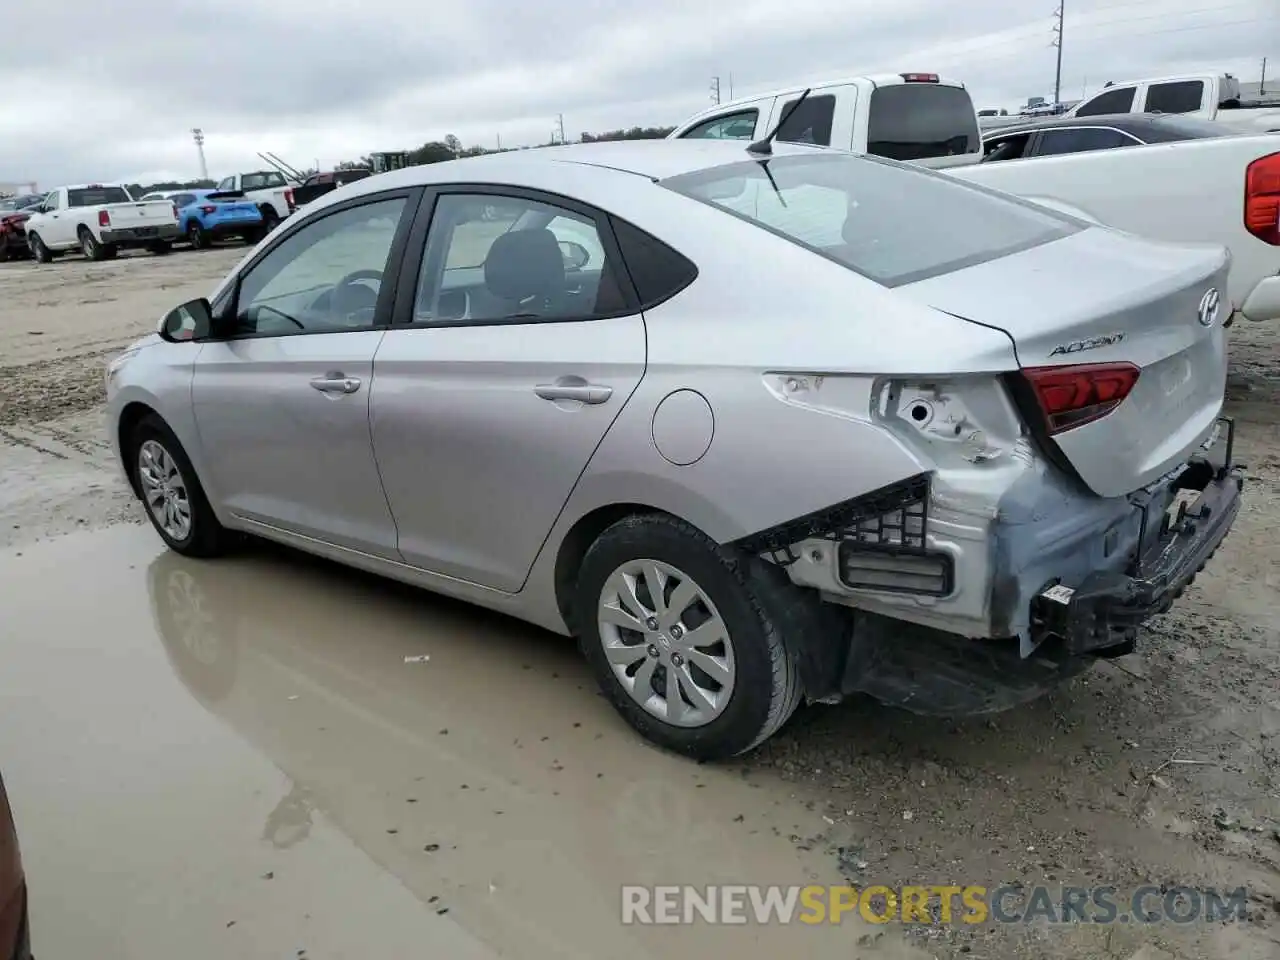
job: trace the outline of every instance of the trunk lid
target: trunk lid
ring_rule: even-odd
[[[1064,368],[1126,363],[1137,369],[1137,378],[1123,399],[1105,414],[1076,426],[1051,426],[1042,409],[1023,409],[1068,461],[1088,487],[1101,497],[1122,496],[1149,484],[1187,460],[1211,433],[1224,401],[1227,360],[1224,323],[1230,312],[1226,291],[1229,255],[1224,248],[1157,243],[1108,229],[1092,228],[1020,253],[898,288],[899,292],[958,317],[1002,330],[1012,339],[1027,386],[1051,367],[1060,383]],[[1220,305],[1212,317],[1207,307],[1216,289]],[[1101,372],[1084,370],[1081,377],[1096,378]],[[1133,372],[1118,366],[1122,379]]]

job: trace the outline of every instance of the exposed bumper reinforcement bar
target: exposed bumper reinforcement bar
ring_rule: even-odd
[[[1194,458],[1169,486],[1178,511],[1168,512],[1169,496],[1153,496],[1134,504],[1142,513],[1142,528],[1137,555],[1126,572],[1095,572],[1074,588],[1057,582],[1047,585],[1032,603],[1033,640],[1060,639],[1069,653],[1109,657],[1131,652],[1138,626],[1150,617],[1165,612],[1195,578],[1226,537],[1238,513],[1244,481],[1241,465],[1233,463],[1234,422],[1222,417],[1228,431],[1224,463],[1218,466],[1205,457]],[[1197,494],[1189,506],[1178,494],[1185,491]]]

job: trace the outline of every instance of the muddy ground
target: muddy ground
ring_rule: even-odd
[[[103,643],[77,646],[90,665],[111,646],[164,649],[175,670],[158,680],[175,730],[210,713],[230,726],[244,749],[283,774],[285,798],[270,816],[321,810],[337,839],[311,858],[308,886],[293,889],[288,916],[311,916],[340,880],[364,869],[387,883],[381,904],[445,915],[499,956],[691,956],[709,945],[761,957],[804,942],[811,956],[1262,960],[1280,955],[1280,469],[1280,325],[1235,325],[1229,410],[1239,418],[1239,457],[1249,464],[1246,504],[1229,540],[1179,607],[1144,630],[1138,653],[1100,666],[1045,700],[991,719],[955,722],[920,718],[864,701],[807,709],[757,753],[725,768],[695,767],[640,746],[593,693],[584,669],[559,639],[458,605],[267,548],[212,568],[164,555],[118,477],[102,430],[103,365],[179,301],[204,294],[243,254],[243,247],[91,264],[72,257],[43,268],[21,262],[0,267],[0,566],[15,589],[0,601],[0,749],[23,832],[29,869],[45,892],[63,887],[64,871],[117,849],[93,829],[97,799],[91,785],[76,801],[76,848],[43,811],[68,806],[58,784],[94,782],[83,770],[111,755],[61,747],[91,720],[52,659],[64,643],[31,639],[84,633],[86,609],[47,585],[105,578]],[[621,934],[607,892],[614,884],[731,882],[765,882],[979,884],[1249,887],[1249,919],[1208,924],[844,926],[821,937],[793,928],[745,937],[694,928]],[[401,856],[398,831],[412,832],[371,798],[411,792],[409,800],[471,845],[443,863]],[[256,838],[243,855],[166,895],[173,917],[208,899],[224,900],[269,859]],[[109,931],[115,916],[36,895],[36,934],[71,945],[67,930]],[[346,703],[293,731],[280,705],[320,694]],[[212,789],[187,761],[155,790],[182,806],[184,793]],[[276,925],[221,948],[242,956],[276,956]],[[471,766],[405,740],[451,730]],[[141,732],[125,721],[148,694],[144,685],[93,721]],[[271,681],[267,664],[294,660],[316,689]],[[333,930],[312,938],[311,957],[347,955]],[[493,787],[504,807],[474,802],[477,777],[528,789]],[[431,647],[434,667],[407,674],[399,654]],[[356,609],[380,610],[358,633],[337,626]],[[218,669],[218,650],[240,650],[235,683]],[[494,661],[476,654],[482,643],[503,650],[494,706]],[[156,937],[98,955],[146,956]],[[201,644],[173,639],[195,621],[205,624]],[[12,734],[34,711],[48,721],[28,736]],[[205,652],[185,671],[172,643]],[[491,909],[499,888],[518,891],[505,911]],[[589,888],[594,899],[572,912],[563,903]],[[481,956],[455,941],[450,956]],[[323,738],[347,723],[351,737]],[[116,911],[130,908],[115,883]]]

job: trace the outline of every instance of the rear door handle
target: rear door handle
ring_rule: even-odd
[[[592,384],[578,377],[563,377],[550,384],[538,384],[534,389],[536,395],[543,399],[552,401],[565,400],[572,400],[594,405],[602,404],[608,401],[612,394],[612,388],[606,385]]]
[[[341,372],[331,371],[323,376],[311,379],[310,384],[313,388],[323,393],[352,394],[360,388],[362,381],[358,378],[345,376]]]

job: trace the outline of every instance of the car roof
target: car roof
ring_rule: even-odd
[[[517,186],[526,175],[542,181],[548,174],[581,177],[591,168],[595,177],[640,177],[657,180],[749,159],[746,140],[685,139],[650,139],[562,145],[508,151],[431,164],[413,166],[361,179],[345,187],[341,196],[348,197],[391,189],[440,183],[495,182]],[[799,144],[774,142],[773,156],[810,155],[817,149],[829,154],[830,149]]]
[[[1157,130],[1170,132],[1177,131],[1186,134],[1189,139],[1194,131],[1201,131],[1205,137],[1219,131],[1205,121],[1198,121],[1180,114],[1138,113],[1120,113],[1066,117],[1056,117],[999,127],[983,132],[983,139],[1026,132],[1062,128],[1072,128],[1105,126],[1136,134]]]

